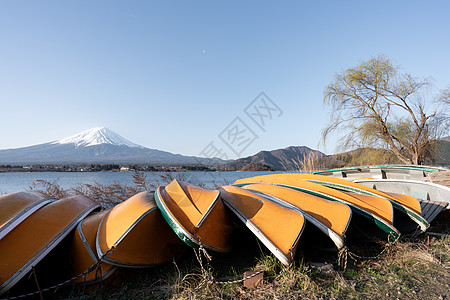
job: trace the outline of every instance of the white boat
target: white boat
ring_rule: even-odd
[[[446,186],[428,182],[415,180],[397,179],[357,179],[352,181],[380,191],[409,195],[416,198],[421,202],[421,215],[430,223],[441,211],[450,209],[450,188]]]
[[[385,165],[363,166],[333,169],[315,172],[313,174],[329,176],[340,178],[352,179],[359,178],[391,179],[408,179],[423,180],[430,174],[438,172],[449,171],[449,169],[431,166],[413,165],[406,165],[395,164],[391,165]]]

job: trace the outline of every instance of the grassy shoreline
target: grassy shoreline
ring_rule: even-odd
[[[243,255],[240,248],[228,255],[215,257],[208,263],[203,255],[201,265],[193,250],[188,250],[183,260],[154,268],[137,270],[123,270],[117,274],[112,283],[105,283],[97,290],[87,290],[82,287],[67,287],[52,296],[56,298],[97,299],[267,299],[297,299],[301,298],[312,299],[409,299],[413,298],[424,299],[445,299],[450,297],[450,238],[436,238],[424,234],[415,238],[404,237],[395,243],[382,245],[380,252],[372,252],[373,257],[362,257],[348,255],[347,268],[343,269],[327,257],[318,264],[312,264],[306,258],[298,258],[292,267],[287,268],[282,266],[275,257],[263,249],[255,242],[246,245],[249,253]],[[244,271],[264,271],[263,283],[253,288],[246,288],[241,280]]]
[[[45,298],[62,299],[267,299],[362,299],[366,298],[373,299],[445,299],[450,298],[450,220],[450,213],[437,217],[429,231],[444,233],[447,237],[435,237],[425,233],[415,237],[402,236],[396,243],[383,243],[351,244],[345,265],[339,265],[337,253],[322,253],[313,249],[308,249],[306,245],[301,245],[294,264],[288,268],[284,267],[253,235],[243,228],[233,236],[234,249],[229,254],[213,255],[211,262],[203,254],[186,247],[185,255],[178,261],[146,269],[121,269],[107,281],[95,287],[69,285],[44,294]],[[96,200],[106,207],[121,201],[142,190],[151,190],[155,187],[149,184],[144,173],[134,173],[134,185],[128,186],[113,185],[109,186],[83,186],[76,190],[66,191],[54,184],[46,182],[39,182],[36,187],[58,198],[67,196],[71,193],[83,193]],[[246,288],[242,281],[243,274],[248,271],[255,272],[264,271],[262,284],[254,288]],[[170,174],[160,178],[162,183],[173,180]]]

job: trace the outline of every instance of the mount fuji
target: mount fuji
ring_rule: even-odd
[[[104,144],[107,144],[121,146],[127,146],[133,148],[145,148],[141,146],[133,143],[121,137],[121,136],[109,129],[104,127],[96,127],[72,136],[55,141],[53,144],[73,144],[77,147],[86,147]]]
[[[206,165],[221,164],[226,163],[219,159],[213,159],[190,156],[185,156],[159,150],[147,148],[129,141],[107,128],[103,127],[97,127],[85,131],[75,135],[47,143],[26,147],[11,149],[0,150],[0,164],[17,164],[21,165],[32,164],[85,164],[89,163],[104,164],[108,163],[123,164],[169,165],[195,165],[202,164]]]

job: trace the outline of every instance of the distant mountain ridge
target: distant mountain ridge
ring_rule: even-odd
[[[216,158],[206,158],[180,155],[160,150],[147,148],[127,140],[106,127],[97,127],[85,131],[78,134],[47,143],[21,148],[0,150],[0,165],[35,165],[42,164],[53,165],[76,164],[109,164],[167,166],[192,166],[197,165],[210,166],[212,170],[231,171],[297,171],[302,168],[303,161],[315,161],[316,166],[325,169],[353,165],[377,164],[382,163],[399,163],[392,154],[381,149],[359,149],[345,153],[326,155],[320,151],[311,149],[305,146],[292,146],[282,149],[267,151],[261,151],[254,155],[230,161],[226,161]],[[438,151],[433,160],[437,165],[450,165],[450,137],[442,138],[438,143]]]
[[[320,151],[311,149],[305,146],[291,146],[286,148],[269,151],[261,151],[252,156],[241,158],[229,163],[220,166],[220,170],[227,171],[232,171],[245,170],[247,165],[252,164],[259,164],[263,166],[266,166],[275,171],[294,171],[299,170],[301,163],[311,155],[315,158],[319,158],[325,155]]]
[[[303,168],[302,163],[310,161],[313,168],[327,169],[336,168],[347,166],[380,164],[390,164],[401,163],[392,152],[387,151],[383,149],[363,148],[358,149],[347,152],[329,155],[326,155],[320,151],[311,149],[305,146],[291,146],[286,148],[269,151],[261,151],[254,155],[237,159],[231,162],[219,166],[219,170],[226,171],[264,171],[268,170],[281,171],[298,171]],[[431,164],[446,166],[450,165],[450,135],[440,140],[438,143],[437,151],[432,159]]]
[[[23,165],[32,164],[84,164],[88,163],[105,164],[111,163],[118,164],[137,164],[160,165],[214,165],[226,163],[225,161],[215,158],[211,159],[191,156],[185,156],[164,151],[146,148],[140,145],[130,142],[111,130],[104,127],[97,127],[85,131],[75,135],[52,142],[21,148],[0,150],[0,164],[4,165],[9,164]]]

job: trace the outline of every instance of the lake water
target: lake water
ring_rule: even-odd
[[[42,180],[58,184],[61,188],[68,189],[79,186],[81,184],[93,184],[98,183],[104,185],[109,185],[118,182],[122,184],[133,185],[133,173],[129,172],[14,172],[8,173],[0,173],[0,195],[25,190],[29,190],[31,185],[37,180]],[[197,185],[203,183],[208,188],[215,188],[216,185],[225,185],[233,183],[237,179],[273,173],[274,172],[171,172],[174,177]],[[164,185],[168,183],[161,180],[160,175],[168,174],[164,172],[146,172],[147,180],[156,185]]]

